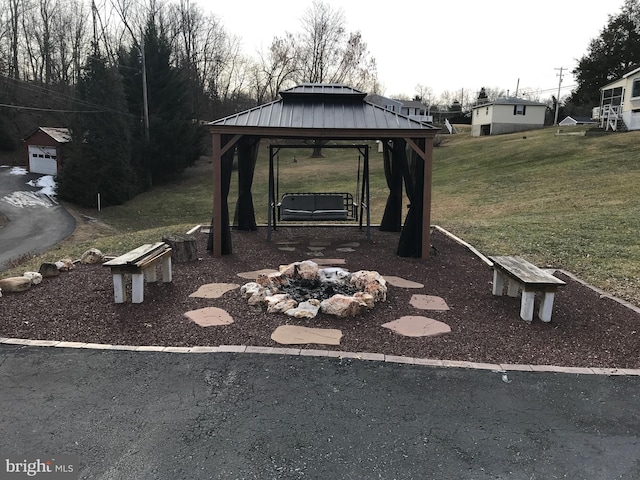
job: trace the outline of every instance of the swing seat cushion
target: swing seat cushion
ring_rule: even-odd
[[[319,220],[344,220],[348,218],[348,212],[345,208],[345,199],[344,194],[308,193],[302,193],[298,194],[284,194],[279,205],[280,220],[296,220],[300,221]]]

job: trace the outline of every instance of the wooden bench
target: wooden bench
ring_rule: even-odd
[[[103,267],[110,267],[113,279],[115,303],[124,303],[126,296],[124,274],[130,274],[132,281],[132,303],[142,303],[144,296],[144,281],[153,282],[157,281],[156,268],[158,264],[162,264],[162,282],[167,283],[172,281],[171,248],[164,241],[153,244],[145,244],[125,254],[103,263]]]
[[[533,318],[535,292],[543,292],[544,295],[540,305],[538,314],[540,319],[545,322],[550,322],[555,294],[558,288],[567,284],[566,283],[518,256],[497,256],[488,258],[493,262],[494,274],[492,295],[503,295],[505,281],[508,282],[507,295],[514,297],[518,296],[518,291],[522,288],[522,294],[520,315],[523,320],[530,322]]]
[[[348,193],[285,193],[278,204],[278,220],[285,221],[305,221],[348,220],[355,218],[355,209],[352,195]]]

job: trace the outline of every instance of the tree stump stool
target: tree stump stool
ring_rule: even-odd
[[[193,261],[198,259],[196,237],[188,234],[174,233],[162,238],[163,242],[167,243],[172,248],[172,259],[176,262],[186,262]]]

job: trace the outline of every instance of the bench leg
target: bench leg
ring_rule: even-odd
[[[533,318],[535,291],[525,291],[523,290],[522,294],[520,315],[522,319],[528,322],[531,322]]]
[[[162,260],[162,279],[164,283],[167,283],[172,282],[172,264],[171,257],[172,256],[168,255]]]
[[[504,280],[505,278],[503,274],[501,273],[496,269],[494,269],[492,294],[495,295],[500,296],[503,294]]]
[[[123,274],[113,274],[114,298],[115,303],[124,303],[126,293],[123,278]]]
[[[554,300],[555,292],[545,292],[545,293],[539,308],[539,318],[544,322],[550,322],[551,318]]]
[[[132,280],[132,303],[142,303],[144,294],[144,274],[142,273],[131,274]]]
[[[507,295],[510,297],[517,297],[520,286],[520,284],[516,281],[512,279],[509,279],[507,291]]]
[[[157,280],[157,275],[156,271],[157,269],[155,263],[144,270],[144,277],[147,282],[156,282]]]

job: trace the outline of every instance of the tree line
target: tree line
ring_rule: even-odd
[[[247,57],[241,52],[239,39],[226,31],[220,19],[189,0],[162,2],[153,0],[0,0],[0,102],[3,114],[0,118],[0,145],[8,122],[5,112],[14,105],[13,115],[30,109],[47,112],[71,129],[73,140],[58,178],[58,196],[89,206],[95,205],[97,193],[101,194],[103,205],[120,204],[156,183],[165,181],[194,163],[204,150],[202,120],[213,120],[274,99],[281,89],[303,82],[345,83],[366,91],[379,90],[375,61],[360,33],[347,31],[344,13],[318,0],[314,0],[301,19],[301,30],[297,33],[285,32],[254,58]]]
[[[359,31],[347,31],[344,13],[319,0],[313,0],[300,20],[299,30],[274,37],[267,47],[250,58],[241,51],[240,38],[227,32],[220,18],[188,0],[0,0],[0,150],[16,146],[8,131],[18,112],[39,112],[72,129],[74,140],[69,159],[59,178],[59,195],[87,205],[95,204],[95,193],[102,193],[105,205],[121,203],[156,183],[167,180],[194,162],[203,151],[201,120],[213,120],[275,99],[280,90],[302,82],[344,83],[370,93],[382,93],[375,61]],[[574,71],[579,85],[562,104],[562,113],[587,112],[599,102],[599,87],[627,72],[633,65],[640,65],[640,0],[626,0],[619,14],[611,16],[599,36],[593,39]],[[478,90],[444,91],[437,99],[430,87],[418,84],[413,98],[436,110],[468,111],[479,97],[490,100],[506,95],[503,89],[484,87]],[[522,89],[518,96],[539,101],[535,91]],[[552,98],[552,110],[561,99]]]

